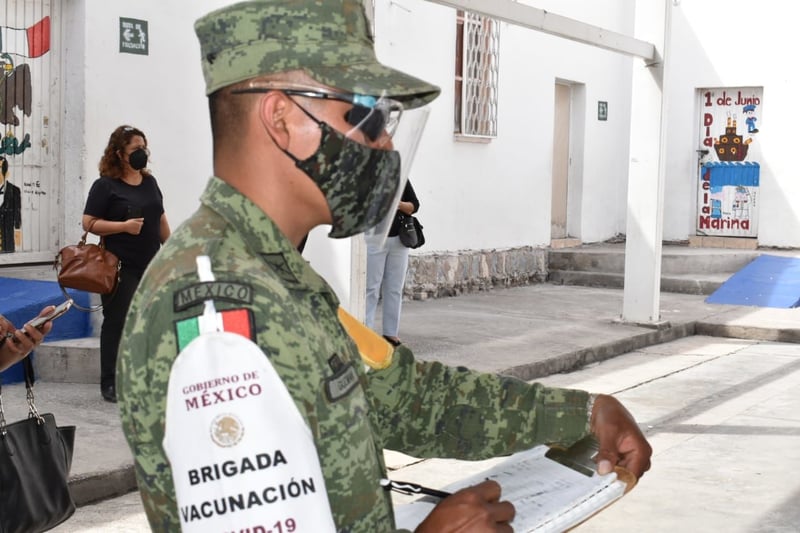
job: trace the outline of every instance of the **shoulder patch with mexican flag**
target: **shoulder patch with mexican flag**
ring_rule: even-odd
[[[231,309],[217,313],[217,319],[222,323],[218,325],[220,330],[239,334],[255,342],[254,327],[254,323],[252,311],[248,309]],[[202,315],[198,315],[193,317],[175,322],[176,339],[178,346],[178,352],[182,351],[189,343],[200,335],[201,327],[200,321],[206,318]]]

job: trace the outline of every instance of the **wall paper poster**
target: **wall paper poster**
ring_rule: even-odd
[[[762,126],[760,119],[763,103],[763,87],[700,89],[700,137],[702,145],[700,152],[698,190],[698,208],[696,234],[706,236],[757,237],[758,221],[758,200],[760,173],[760,147],[757,136]]]

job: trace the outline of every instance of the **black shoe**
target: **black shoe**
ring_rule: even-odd
[[[394,339],[388,336],[384,335],[383,334],[383,338],[393,346],[396,347],[403,343],[398,339]]]
[[[117,397],[115,387],[116,386],[112,385],[101,389],[101,393],[104,400],[111,403],[117,403]]]

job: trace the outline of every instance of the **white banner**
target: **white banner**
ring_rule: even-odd
[[[318,533],[335,531],[321,469],[312,435],[288,391],[267,357],[256,344],[238,334],[227,332],[203,333],[191,342],[178,356],[171,371],[168,393],[164,448],[171,464],[181,523],[183,532],[212,532],[249,531],[253,533]]]

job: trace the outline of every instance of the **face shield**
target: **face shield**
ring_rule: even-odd
[[[403,113],[403,107],[401,103],[385,97],[378,98],[362,95],[353,95],[353,106],[345,115],[345,119],[352,128],[347,134],[348,137],[355,138],[357,133],[363,135],[365,143],[374,148],[391,149],[388,145],[396,131]]]
[[[321,127],[320,143],[315,153],[302,161],[285,151],[295,161],[296,165],[314,180],[325,195],[332,217],[332,229],[329,236],[335,238],[347,237],[366,232],[382,244],[394,218],[427,117],[428,111],[422,108],[404,112],[401,103],[386,97],[347,94],[320,87],[284,86],[256,86],[233,90],[236,94],[266,92],[278,89],[293,99],[297,97],[342,101],[352,105],[343,107],[341,118],[335,116],[322,121],[303,105],[298,104],[298,108]]]
[[[341,202],[359,211],[362,228],[357,233],[362,233],[377,246],[383,246],[393,221],[430,111],[427,107],[405,110],[400,102],[387,97],[378,97],[327,92],[283,89],[289,95],[340,100],[353,104],[344,114],[343,119],[351,128],[343,133],[344,138],[355,142],[347,148],[343,147],[343,151],[336,164],[339,183],[348,187],[350,191],[340,190],[336,195],[330,194],[330,189],[323,186],[334,220],[330,237],[350,236],[336,229],[340,218],[346,210]],[[330,184],[330,188],[336,188],[337,184]],[[324,138],[320,146],[327,144]],[[351,203],[355,197],[357,205]]]
[[[398,178],[398,185],[388,204],[388,209],[376,225],[365,231],[365,238],[369,239],[374,246],[383,246],[396,215],[397,207],[401,199],[427,120],[430,110],[428,106],[419,108],[408,110],[402,112],[402,120],[398,119],[393,125],[391,130],[387,130],[386,134],[383,139],[383,149],[392,149],[400,155],[401,166]]]

